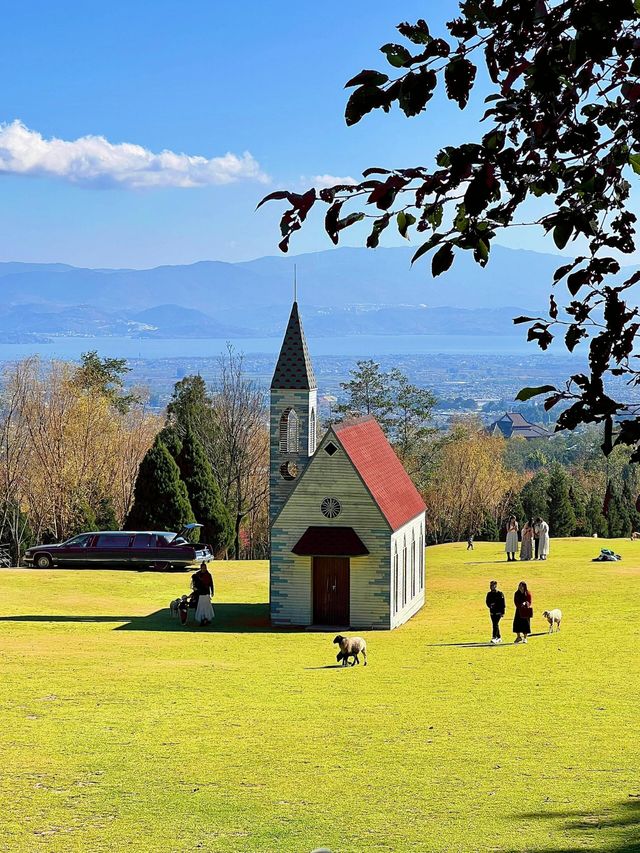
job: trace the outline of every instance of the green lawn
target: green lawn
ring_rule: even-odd
[[[553,541],[549,562],[507,565],[500,545],[450,545],[427,549],[427,607],[397,632],[368,632],[369,667],[336,668],[331,634],[270,631],[266,624],[267,566],[263,563],[215,564],[217,619],[213,630],[183,629],[165,610],[170,599],[188,587],[185,575],[102,571],[0,571],[0,850],[29,853],[67,851],[222,851],[302,853],[326,844],[335,853],[371,851],[505,851],[534,853],[584,850],[623,853],[640,850],[640,664],[640,543],[614,542],[623,563],[590,563],[604,542],[577,540]],[[511,605],[503,626],[505,646],[480,646],[491,634],[483,597],[490,578],[498,578],[510,604],[517,580],[527,579],[534,597],[534,636],[526,646],[512,646]],[[559,605],[566,615],[561,634],[546,637],[542,610]]]

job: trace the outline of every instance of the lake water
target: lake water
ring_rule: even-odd
[[[452,354],[540,354],[538,347],[527,343],[524,336],[403,335],[399,336],[365,336],[308,338],[308,343],[312,356],[370,357],[387,355]],[[138,358],[144,359],[216,357],[226,351],[227,341],[220,339],[173,339],[161,340],[120,337],[60,337],[51,343],[7,344],[0,343],[0,361],[12,361],[36,354],[45,358],[78,359],[83,352],[96,349],[102,357]],[[277,354],[281,345],[281,338],[243,338],[230,341],[237,351],[247,354]],[[558,348],[557,354],[567,356],[567,352]]]

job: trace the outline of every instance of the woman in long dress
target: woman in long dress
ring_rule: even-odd
[[[527,520],[522,529],[522,534],[520,556],[520,561],[528,561],[532,559],[533,555],[533,520]]]
[[[192,587],[197,596],[197,602],[195,618],[196,623],[202,626],[209,624],[214,619],[214,611],[211,602],[211,598],[214,592],[214,585],[212,576],[208,570],[206,563],[203,562],[198,571],[193,574],[191,579]]]
[[[531,633],[530,620],[533,613],[532,608],[532,598],[531,594],[528,590],[526,582],[521,581],[514,595],[514,599],[515,611],[513,623],[513,632],[517,635],[514,643],[527,643],[527,636]]]
[[[508,561],[515,561],[516,559],[515,555],[518,550],[518,532],[519,526],[515,516],[511,516],[508,521],[507,526],[507,532],[505,548]]]
[[[549,526],[547,522],[540,518],[539,520],[539,545],[538,556],[540,560],[546,560],[549,553],[550,543],[549,530]]]

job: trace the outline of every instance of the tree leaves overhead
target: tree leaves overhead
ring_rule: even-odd
[[[620,282],[618,257],[636,249],[636,215],[628,208],[632,183],[640,173],[640,0],[463,0],[458,17],[446,23],[450,38],[434,37],[426,19],[398,24],[402,44],[391,40],[380,49],[386,60],[386,71],[364,69],[346,84],[353,89],[346,105],[346,124],[354,125],[374,110],[399,109],[408,117],[440,118],[428,112],[438,87],[463,110],[474,95],[474,84],[480,66],[491,82],[481,125],[468,125],[469,139],[433,152],[427,164],[391,169],[378,167],[365,170],[362,183],[301,194],[278,190],[264,199],[290,202],[281,220],[282,251],[318,201],[330,205],[324,226],[333,242],[365,212],[373,220],[365,243],[375,248],[393,218],[402,237],[417,241],[412,263],[433,251],[432,274],[438,276],[450,268],[457,251],[469,251],[480,266],[488,264],[494,235],[524,223],[537,226],[566,254],[577,240],[583,254],[560,264],[552,280],[556,287],[547,318],[516,318],[516,323],[530,323],[527,338],[546,351],[560,326],[560,338],[570,351],[587,341],[590,375],[570,375],[564,390],[552,390],[546,404],[571,403],[557,420],[560,428],[571,429],[582,423],[607,423],[625,407],[606,392],[605,381],[610,374],[640,384],[640,368],[633,352],[639,328],[637,312],[627,305],[628,292],[640,279],[640,272]],[[636,461],[640,461],[640,429],[619,428],[605,448],[621,443],[635,444]],[[522,206],[533,197],[539,216],[533,223],[523,217]],[[559,282],[568,298],[560,305]]]

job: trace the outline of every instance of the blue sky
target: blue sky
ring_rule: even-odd
[[[388,3],[362,0],[289,3],[168,1],[99,3],[94,0],[56,4],[26,1],[5,9],[0,37],[0,72],[3,80],[0,121],[10,127],[14,165],[1,174],[0,260],[57,261],[90,266],[152,266],[209,259],[241,260],[277,252],[279,205],[254,212],[256,203],[270,189],[304,187],[317,175],[356,176],[368,165],[400,166],[428,162],[442,144],[476,134],[475,124],[482,110],[481,98],[463,113],[442,98],[424,118],[408,120],[400,114],[373,114],[352,129],[344,126],[345,81],[364,67],[383,67],[379,45],[396,39],[395,23],[426,16],[434,33],[458,8],[451,0]],[[89,136],[104,137],[109,143],[80,142],[83,151],[98,146],[101,157],[119,161],[116,177],[94,176],[73,147],[50,147],[50,138],[71,142]],[[331,247],[316,221],[291,244],[295,253]],[[141,187],[129,170],[129,157],[147,159]],[[153,156],[165,150],[186,156],[168,164]],[[542,248],[542,244],[520,232],[518,244]],[[47,165],[30,168],[34,151]],[[142,147],[134,152],[114,147],[124,143]],[[231,163],[217,161],[229,152],[235,155]],[[230,168],[237,180],[222,184]]]

